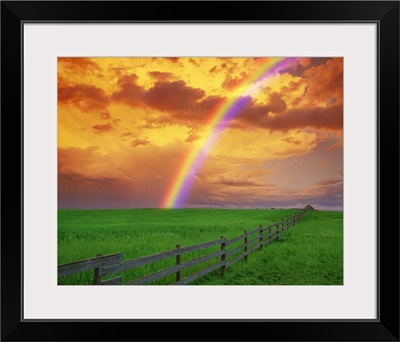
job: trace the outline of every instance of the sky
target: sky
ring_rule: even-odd
[[[343,58],[197,57],[114,58],[58,57],[58,207],[73,209],[154,208],[280,208],[303,207],[309,203],[319,210],[343,210]]]

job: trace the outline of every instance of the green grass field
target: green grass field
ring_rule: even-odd
[[[112,254],[122,252],[125,260],[131,259],[173,249],[179,243],[182,247],[217,239],[224,235],[228,240],[243,234],[243,229],[252,230],[261,225],[266,226],[296,212],[296,210],[265,210],[261,209],[245,210],[199,209],[127,209],[125,210],[58,210],[58,264],[71,262],[94,257],[98,254]],[[192,283],[194,285],[343,285],[343,212],[331,212],[309,211],[301,222],[284,233],[279,240],[249,254],[248,261],[240,260],[227,269],[224,277],[219,276],[219,269]],[[175,257],[122,273],[124,283],[166,267],[174,265]],[[93,279],[93,270],[59,278],[59,285],[78,285],[91,284]],[[150,284],[171,284],[174,280],[174,274]],[[194,252],[182,255],[183,261],[206,254]],[[206,266],[203,264],[184,271],[183,277]],[[218,250],[219,245],[205,251],[209,253]]]

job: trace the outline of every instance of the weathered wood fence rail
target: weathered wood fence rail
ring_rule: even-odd
[[[123,285],[143,285],[175,273],[175,281],[170,285],[185,285],[209,273],[219,269],[223,277],[225,270],[241,259],[247,260],[249,254],[255,250],[259,249],[277,239],[288,229],[297,224],[304,216],[308,210],[315,210],[309,205],[300,211],[266,227],[259,226],[258,228],[248,232],[245,229],[243,234],[228,241],[224,236],[219,239],[190,246],[181,247],[178,243],[174,249],[155,254],[124,261],[122,253],[107,255],[102,255],[98,254],[97,257],[58,266],[58,277],[61,277],[89,270],[94,270],[94,276],[93,285],[122,285],[122,276],[118,276],[107,280],[102,280],[103,277],[115,274],[152,263],[170,258],[175,257],[175,265],[147,275],[129,282]],[[221,246],[219,250],[185,262],[181,262],[181,255],[191,252],[202,251],[217,245]],[[193,266],[210,261],[217,258],[216,262],[184,278],[181,277],[181,271]],[[244,242],[238,246],[234,245],[241,241]]]

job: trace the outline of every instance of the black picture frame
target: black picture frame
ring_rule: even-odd
[[[376,341],[399,341],[399,1],[391,1],[181,1],[2,1],[1,6],[1,162],[1,341],[121,341],[130,340],[151,341]],[[59,22],[63,21],[82,22],[136,22],[242,22],[346,22],[351,23],[376,22],[379,28],[378,47],[378,161],[378,196],[377,200],[378,220],[378,320],[269,320],[139,320],[135,321],[101,320],[24,320],[22,308],[23,293],[22,262],[23,186],[22,103],[21,88],[23,71],[21,66],[22,26],[24,22]]]

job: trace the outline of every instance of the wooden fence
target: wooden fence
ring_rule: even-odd
[[[122,276],[117,276],[106,280],[102,280],[103,277],[115,274],[152,263],[170,258],[175,257],[175,265],[147,275],[129,282],[123,285],[143,285],[175,273],[175,281],[170,285],[184,285],[220,268],[221,277],[225,274],[225,270],[241,259],[247,260],[249,254],[257,249],[260,249],[273,241],[278,239],[285,231],[298,223],[303,217],[308,210],[314,210],[311,206],[307,205],[304,209],[277,222],[264,227],[260,226],[254,230],[247,232],[245,229],[243,234],[230,240],[228,240],[224,237],[211,241],[185,247],[181,247],[178,243],[174,249],[155,254],[124,261],[122,253],[107,255],[98,255],[94,258],[79,261],[58,266],[58,277],[61,277],[89,270],[94,270],[93,285],[122,285]],[[190,252],[202,251],[214,246],[220,246],[219,250],[213,252],[191,260],[181,262],[181,256]],[[181,272],[187,268],[207,262],[214,259],[214,263],[184,278],[181,277]],[[238,246],[236,245],[240,242],[243,242]]]

